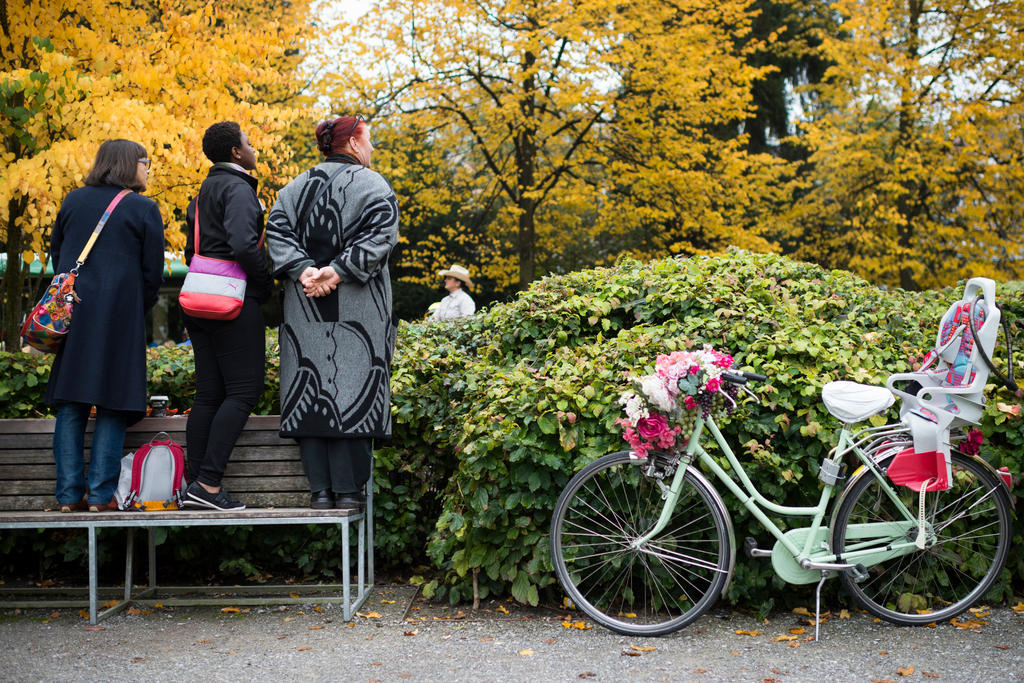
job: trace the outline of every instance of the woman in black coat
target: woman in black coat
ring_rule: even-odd
[[[147,385],[145,315],[156,302],[164,264],[164,232],[160,213],[155,202],[136,193],[146,190],[150,162],[142,145],[129,140],[109,140],[102,144],[84,186],[69,193],[59,211],[51,236],[50,256],[55,272],[69,272],[108,206],[123,188],[133,190],[117,204],[78,274],[74,290],[81,300],[75,305],[73,323],[53,363],[45,401],[56,406],[54,451],[57,474],[56,495],[61,511],[116,509],[113,497],[118,478],[126,428],[145,414]],[[92,406],[97,407],[87,486],[84,471],[84,435]]]
[[[243,510],[244,504],[231,497],[221,484],[227,463],[237,439],[263,391],[265,376],[265,325],[260,306],[269,296],[272,284],[262,240],[264,208],[257,195],[257,180],[249,172],[255,168],[257,154],[237,122],[221,122],[211,125],[204,134],[203,151],[214,165],[186,212],[187,233],[185,260],[191,265],[194,254],[238,263],[247,275],[242,311],[232,320],[203,319],[184,314],[185,324],[190,336],[195,363],[196,394],[186,428],[186,448],[190,483],[184,495],[184,505],[219,510]],[[199,245],[195,244],[195,220],[198,212]]]

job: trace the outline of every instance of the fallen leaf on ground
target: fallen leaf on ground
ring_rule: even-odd
[[[850,619],[851,617],[850,611],[846,609],[842,609],[839,614],[839,618],[842,619]]]
[[[101,625],[87,625],[83,628],[88,631],[100,631],[105,630],[105,627]]]
[[[223,613],[240,613],[240,609],[236,607],[225,607],[220,610]]]
[[[957,628],[970,630],[971,629],[979,629],[983,626],[988,625],[988,622],[980,619],[973,619],[963,620],[956,618],[950,620],[950,623]]]
[[[783,634],[778,636],[771,639],[771,642],[784,642],[793,641],[797,640],[798,636],[794,635],[787,635]]]
[[[393,604],[396,602],[393,600],[388,600],[382,599],[381,602],[383,604]]]
[[[1020,614],[1024,614],[1024,602],[1019,601],[1016,605],[1011,608],[1014,613]]]
[[[631,645],[631,649],[641,652],[652,652],[657,650],[657,648],[652,646],[641,646]]]
[[[288,622],[294,619],[295,617],[290,616],[283,619],[284,622]]]
[[[523,649],[518,652],[519,655],[524,656],[532,656],[534,653],[534,651],[530,649]]]
[[[977,617],[982,618],[988,617],[990,614],[990,608],[986,606],[982,606],[980,607],[971,608],[967,611],[969,611]]]
[[[113,607],[119,604],[121,602],[118,600],[110,600],[102,604],[102,608],[108,608]]]
[[[703,674],[708,673],[708,670],[697,668],[699,669],[695,669],[695,673],[699,674]]]
[[[288,636],[286,635],[279,635],[277,639],[279,640],[284,639]]]
[[[900,676],[904,676],[904,677],[913,675],[915,668],[914,666],[908,666],[906,667],[898,667],[897,672]]]
[[[761,632],[757,630],[748,630],[738,629],[734,632],[738,635],[755,636],[760,635]]]
[[[300,598],[300,595],[296,592],[290,592],[289,595],[290,598],[296,599]]]
[[[800,647],[800,642],[791,642],[787,645],[792,648]]]
[[[314,611],[318,613],[323,613],[323,611],[324,611],[322,607],[316,604],[313,608]]]
[[[297,651],[306,651],[311,650],[311,647],[299,647],[298,646]]]
[[[806,631],[806,629],[802,627],[796,627],[788,629],[789,634],[799,635],[803,635]]]
[[[133,607],[126,610],[124,611],[128,615],[134,615],[132,616],[140,615],[143,613],[142,612],[139,608]]]
[[[54,619],[56,619],[60,617],[60,612],[58,611],[53,611],[49,616],[49,618]]]
[[[585,623],[587,622],[581,620],[572,622],[566,620],[561,622],[562,626],[566,628],[573,628],[581,630],[589,630],[593,627]]]
[[[379,619],[383,617],[379,612],[371,611],[366,613],[358,612],[356,614],[357,616],[368,619]]]
[[[152,606],[156,609],[163,609],[164,607],[165,606],[161,603],[156,603]]]
[[[638,652],[630,650],[625,650],[621,653],[623,656],[638,657],[642,656],[642,654]]]
[[[994,647],[998,648],[996,649],[1007,650],[1012,649],[1013,646],[1009,645],[995,645]]]
[[[809,610],[803,607],[796,607],[791,611],[795,614],[810,617],[814,616]]]
[[[554,638],[549,638],[545,640],[546,645],[547,644],[553,644],[558,641]]]
[[[593,672],[586,672],[579,674],[578,678],[585,679],[594,678],[598,675],[597,674]]]
[[[503,605],[499,604],[495,611],[497,611],[507,615],[511,613],[506,609]]]
[[[407,631],[403,632],[404,637],[405,636],[414,636],[418,634],[420,630],[416,629],[415,629],[411,631]]]
[[[316,625],[318,626],[311,626],[310,625],[309,630],[320,630],[324,629],[324,626],[320,625]]]

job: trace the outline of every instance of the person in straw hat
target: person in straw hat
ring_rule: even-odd
[[[472,288],[473,284],[467,269],[459,265],[453,265],[445,270],[438,271],[438,275],[444,277],[444,287],[450,293],[440,301],[438,306],[431,316],[433,320],[440,320],[453,319],[472,315],[476,309],[475,303],[465,290],[467,288]]]

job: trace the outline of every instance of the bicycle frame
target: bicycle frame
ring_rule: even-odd
[[[915,541],[919,520],[901,501],[893,487],[860,444],[870,438],[875,445],[880,444],[879,430],[899,428],[893,425],[862,430],[857,434],[867,434],[858,442],[847,424],[840,431],[838,444],[828,458],[837,468],[847,453],[854,452],[863,465],[879,480],[881,487],[904,517],[904,522],[894,522],[851,525],[847,531],[847,538],[860,540],[839,556],[833,554],[825,541],[828,529],[823,523],[835,485],[824,482],[818,503],[812,507],[795,507],[776,504],[764,497],[752,482],[713,419],[698,418],[670,485],[662,484],[665,503],[659,518],[650,531],[633,541],[632,546],[639,549],[665,528],[677,503],[686,470],[696,459],[702,464],[738,498],[743,505],[778,541],[772,555],[777,573],[790,583],[808,583],[819,579],[822,571],[845,568],[851,564],[871,565],[919,549]],[[739,483],[700,445],[700,438],[705,428],[710,432],[738,478]],[[810,526],[785,532],[766,514],[765,510],[785,516],[811,518]],[[776,557],[780,544],[796,562],[795,573],[781,572]],[[926,531],[929,542],[934,542],[934,534],[929,527]]]

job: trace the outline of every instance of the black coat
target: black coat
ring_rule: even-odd
[[[141,417],[146,407],[147,384],[145,315],[156,302],[164,268],[164,235],[161,215],[155,202],[134,192],[122,199],[111,215],[78,275],[75,289],[81,300],[75,306],[70,331],[53,364],[46,394],[46,403],[77,402],[133,413],[132,418]],[[110,185],[98,187],[85,186],[69,193],[62,205],[52,232],[50,255],[56,273],[67,272],[72,268],[105,209],[121,188]]]
[[[246,298],[253,297],[262,303],[269,297],[273,285],[265,250],[260,242],[264,223],[264,209],[256,194],[257,180],[249,174],[218,163],[211,168],[196,199],[189,203],[186,213],[186,239],[185,255],[186,263],[190,264],[194,252],[194,221],[196,201],[199,206],[199,227],[200,245],[199,252],[202,256],[238,262],[246,273]]]

